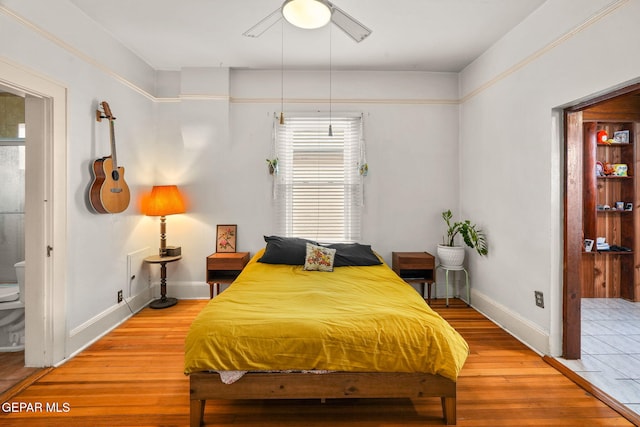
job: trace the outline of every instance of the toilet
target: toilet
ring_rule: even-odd
[[[0,284],[0,352],[14,352],[24,350],[25,338],[24,339],[25,320],[24,299],[25,291],[24,276],[25,262],[21,261],[14,265],[17,277],[18,284]]]

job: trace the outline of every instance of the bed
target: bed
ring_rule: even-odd
[[[311,241],[270,236],[265,238],[267,245],[253,257],[232,285],[209,303],[193,321],[185,342],[185,372],[190,378],[190,425],[194,427],[202,424],[206,399],[403,398],[441,397],[445,424],[456,424],[456,380],[468,354],[467,343],[452,327],[430,308],[413,288],[402,280],[366,245],[348,244],[323,246]],[[222,381],[230,372],[234,380]]]

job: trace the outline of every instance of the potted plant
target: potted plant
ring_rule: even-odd
[[[457,222],[452,222],[452,213],[450,209],[441,213],[447,227],[447,236],[443,238],[443,244],[438,244],[437,253],[441,265],[446,268],[455,269],[460,269],[464,261],[465,252],[463,246],[456,246],[455,239],[457,235],[461,235],[466,245],[471,248],[476,250],[479,255],[484,256],[488,254],[488,250],[485,233],[476,225],[471,223],[469,219]]]
[[[278,173],[278,157],[270,159],[266,159],[266,160],[268,166],[269,174],[272,175],[277,175]]]

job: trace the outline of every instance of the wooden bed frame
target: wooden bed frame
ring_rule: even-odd
[[[441,397],[445,425],[456,425],[456,382],[441,376],[423,373],[374,373],[340,372],[323,374],[295,373],[249,373],[233,384],[223,384],[218,373],[199,372],[190,374],[190,427],[202,426],[206,399],[293,399],[368,398],[416,398]]]

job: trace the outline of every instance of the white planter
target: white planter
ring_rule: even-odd
[[[461,246],[447,246],[439,244],[437,248],[437,254],[439,261],[440,265],[446,268],[451,268],[453,269],[461,267],[464,261],[465,255],[465,248]]]

